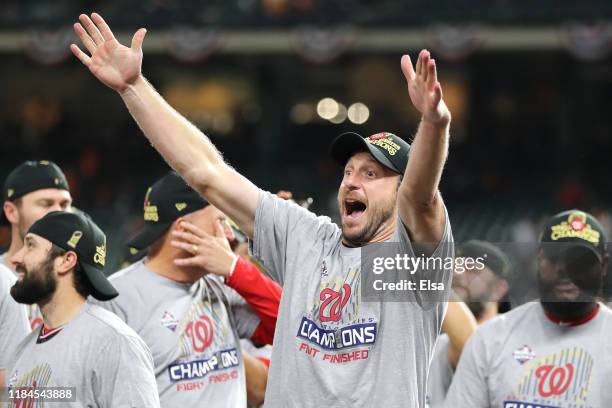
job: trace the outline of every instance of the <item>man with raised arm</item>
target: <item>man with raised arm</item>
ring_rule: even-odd
[[[438,186],[448,149],[450,114],[443,100],[441,87],[437,79],[436,64],[427,51],[421,51],[415,69],[407,55],[402,57],[401,64],[413,105],[422,113],[422,119],[412,146],[393,134],[384,132],[365,138],[355,134],[341,135],[332,145],[332,157],[345,167],[338,197],[343,228],[298,206],[259,189],[227,164],[208,138],[166,103],[141,74],[142,45],[146,29],[136,31],[130,48],[120,45],[102,17],[95,13],[90,16],[81,15],[74,27],[88,54],[73,44],[70,49],[100,81],[118,92],[148,139],[178,173],[213,205],[230,217],[252,239],[251,251],[283,286],[283,291],[265,401],[267,407],[316,407],[324,405],[339,407],[370,407],[381,402],[386,407],[424,407],[426,377],[432,351],[442,323],[452,271],[446,262],[437,269],[415,270],[412,275],[441,283],[442,291],[417,290],[412,293],[412,302],[363,302],[359,292],[367,272],[361,273],[361,250],[373,243],[393,242],[407,257],[453,258],[452,232]]]

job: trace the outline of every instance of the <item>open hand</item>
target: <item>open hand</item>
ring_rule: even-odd
[[[143,56],[142,49],[142,44],[147,30],[141,27],[133,36],[131,47],[127,47],[119,43],[102,17],[98,13],[93,13],[90,18],[84,14],[79,15],[79,23],[74,23],[74,30],[88,52],[90,57],[75,44],[71,44],[70,48],[74,55],[102,82],[109,87],[121,93],[125,90],[140,77]]]
[[[416,72],[408,55],[402,56],[401,63],[402,71],[407,81],[408,91],[412,102],[415,107],[423,116],[423,120],[436,124],[446,124],[450,122],[450,113],[443,99],[441,86],[437,78],[437,73],[435,60],[431,58],[429,51],[423,49],[419,54],[416,66]]]

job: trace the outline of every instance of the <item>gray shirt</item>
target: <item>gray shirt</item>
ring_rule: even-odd
[[[152,271],[141,261],[112,275],[110,280],[121,295],[110,301],[99,304],[114,312],[137,332],[149,346],[153,355],[156,377],[162,407],[237,407],[242,408],[246,406],[246,386],[243,360],[239,341],[240,337],[249,338],[261,321],[244,299],[215,276],[206,276],[193,284],[182,284],[164,277]]]
[[[545,315],[540,302],[530,302],[484,323],[471,337],[463,351],[445,403],[447,407],[496,408],[598,408],[609,407],[612,400],[612,320],[612,311],[601,305],[597,315],[588,322],[575,326],[563,326],[550,321]]]
[[[359,248],[349,248],[342,245],[341,229],[327,217],[319,217],[295,204],[261,191],[255,217],[254,239],[251,243],[251,252],[283,287],[265,402],[265,407],[371,407],[379,404],[385,407],[424,407],[427,372],[435,341],[440,331],[453,269],[427,270],[437,282],[445,282],[445,290],[437,295],[438,301],[428,302],[432,307],[422,308],[418,302],[362,302],[360,294],[361,273]],[[453,257],[451,228],[447,217],[443,238],[433,256]],[[414,255],[406,228],[398,219],[398,227],[390,241],[397,242],[406,254]],[[426,293],[415,293],[414,297],[428,297]]]
[[[46,341],[39,339],[39,330],[31,333],[20,343],[7,375],[7,387],[75,387],[77,402],[69,403],[53,402],[52,407],[106,407],[110,408],[125,407],[159,407],[159,401],[156,389],[152,358],[148,348],[139,336],[115,315],[94,305],[85,304],[77,316],[52,337],[47,337]]]
[[[436,344],[432,361],[429,370],[427,389],[426,406],[432,408],[437,408],[443,406],[446,395],[452,381],[454,371],[449,359],[449,338],[447,334],[441,334]]]
[[[25,305],[20,304],[15,301],[10,294],[10,290],[16,280],[15,276],[11,270],[0,264],[0,369],[6,369],[10,360],[14,354],[17,346],[30,332]]]

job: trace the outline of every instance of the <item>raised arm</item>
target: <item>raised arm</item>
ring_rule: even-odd
[[[196,127],[169,105],[143,76],[141,70],[143,54],[142,45],[146,32],[143,27],[135,33],[130,47],[126,47],[117,41],[109,27],[100,15],[93,13],[91,19],[83,13],[79,18],[80,23],[74,25],[75,31],[90,55],[85,54],[76,44],[71,44],[71,51],[101,82],[119,93],[131,114],[151,143],[171,166],[197,191],[236,222],[245,233],[252,237],[254,219],[258,196],[258,188],[224,162],[223,157],[207,137]]]
[[[463,349],[470,337],[475,331],[477,327],[477,322],[470,310],[464,303],[458,300],[449,301],[446,314],[442,326],[442,330],[448,334],[449,341],[448,359],[454,370],[457,366]]]
[[[415,70],[408,55],[404,55],[401,60],[401,67],[407,82],[410,98],[414,106],[422,115],[419,127],[411,147],[407,168],[398,193],[399,214],[402,221],[406,226],[414,243],[432,247],[442,238],[445,222],[444,206],[438,188],[443,168],[447,155],[451,115],[443,100],[441,86],[437,79],[436,65],[429,52],[424,49],[419,55]]]

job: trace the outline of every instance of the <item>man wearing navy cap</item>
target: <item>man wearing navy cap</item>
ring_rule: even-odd
[[[142,28],[135,33],[130,48],[121,45],[100,15],[95,13],[90,17],[83,14],[74,28],[89,54],[72,44],[72,52],[103,83],[118,92],[149,140],[171,165],[195,190],[234,221],[252,240],[251,251],[283,288],[265,405],[269,407],[370,407],[381,403],[386,407],[424,406],[427,371],[445,311],[452,271],[448,263],[432,269],[415,268],[413,278],[434,281],[441,290],[413,290],[404,302],[363,302],[360,293],[361,283],[371,275],[361,271],[361,250],[372,243],[389,242],[409,258],[453,259],[451,226],[438,187],[447,154],[451,116],[443,100],[435,62],[428,51],[422,50],[414,68],[408,55],[402,57],[401,64],[412,104],[423,116],[411,147],[399,137],[386,132],[371,136],[366,140],[355,134],[343,135],[333,146],[332,155],[344,169],[338,195],[342,224],[341,229],[326,217],[318,217],[304,208],[261,190],[227,164],[209,139],[167,104],[141,74],[142,46],[146,30]]]

